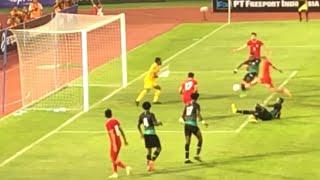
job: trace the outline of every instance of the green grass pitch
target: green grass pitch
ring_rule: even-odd
[[[144,146],[136,128],[138,115],[142,110],[134,106],[134,100],[142,87],[142,78],[136,81],[107,100],[95,105],[89,112],[80,116],[73,122],[35,145],[0,168],[0,179],[35,179],[103,179],[112,173],[108,152],[109,148],[108,139],[104,132],[104,121],[103,112],[106,107],[112,108],[115,116],[120,119],[130,145],[123,148],[119,157],[133,168],[133,175],[127,178],[121,170],[119,174],[122,179],[289,179],[319,179],[320,149],[320,126],[319,119],[320,85],[319,60],[320,22],[299,23],[294,21],[278,22],[236,23],[228,25],[179,55],[171,59],[168,63],[171,74],[168,78],[159,79],[159,83],[163,89],[160,99],[164,104],[153,106],[152,110],[163,123],[162,127],[156,128],[164,149],[156,162],[157,171],[151,174],[146,171]],[[274,82],[279,85],[289,77],[292,72],[299,71],[286,86],[293,92],[293,99],[285,98],[282,119],[278,121],[264,122],[243,126],[247,117],[231,114],[230,104],[235,103],[242,108],[251,108],[258,102],[262,102],[271,94],[259,84],[251,90],[246,98],[240,98],[232,90],[232,84],[240,80],[243,74],[233,75],[232,71],[246,56],[247,50],[236,54],[231,53],[232,48],[242,45],[247,39],[252,31],[256,31],[258,35],[272,51],[272,62],[285,72],[281,74],[273,71]],[[78,113],[73,111],[64,113],[30,111],[20,116],[11,116],[0,121],[0,164],[13,155],[45,135]],[[166,59],[194,43],[221,26],[221,24],[184,24],[130,52],[128,58],[129,81],[133,80],[146,71],[156,55]],[[183,127],[177,122],[183,108],[178,91],[179,85],[189,71],[194,71],[199,82],[199,88],[201,95],[199,102],[202,106],[203,117],[209,124],[208,128],[200,126],[204,136],[202,156],[204,162],[184,165],[184,142]],[[115,89],[106,89],[95,89],[97,97],[91,97],[91,104],[96,103]],[[192,139],[191,156],[195,153],[196,140]],[[90,79],[101,78],[98,74],[91,74]],[[151,100],[153,94],[149,94],[145,100]]]

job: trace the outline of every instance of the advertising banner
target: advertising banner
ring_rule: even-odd
[[[296,12],[298,8],[299,1],[297,0],[231,0],[232,4],[232,11],[235,12]],[[227,11],[228,5],[228,0],[215,0],[211,1],[213,2],[214,11]],[[308,0],[308,3],[309,11],[316,11],[320,12],[320,0]]]

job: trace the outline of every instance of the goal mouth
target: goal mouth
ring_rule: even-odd
[[[115,89],[126,85],[127,81],[127,70],[125,26],[125,18],[124,14],[105,16],[99,16],[59,13],[48,23],[37,28],[17,30],[11,30],[16,39],[19,57],[21,93],[23,109],[59,112],[64,112],[76,110],[81,110],[88,111],[90,104],[98,100],[96,96],[90,96],[91,93],[103,97],[108,93]]]

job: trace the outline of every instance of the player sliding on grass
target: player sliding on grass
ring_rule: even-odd
[[[266,56],[262,56],[261,58],[262,62],[262,76],[260,79],[260,83],[262,84],[272,92],[276,92],[279,93],[284,94],[290,97],[292,96],[289,90],[283,87],[282,88],[278,87],[274,87],[270,73],[270,67],[271,67],[276,70],[282,73],[282,70],[279,69],[274,66]]]
[[[201,132],[197,124],[197,121],[201,121],[207,128],[208,125],[202,118],[200,111],[200,106],[197,102],[198,97],[199,99],[199,95],[198,93],[194,93],[190,95],[192,100],[190,104],[186,105],[183,111],[182,117],[178,120],[183,123],[184,123],[184,130],[186,143],[185,146],[185,163],[188,164],[193,162],[189,159],[189,151],[191,139],[192,134],[196,136],[198,140],[196,156],[195,155],[194,159],[201,162],[200,154],[202,146],[203,140]]]
[[[278,98],[275,104],[268,105],[268,107],[272,107],[272,110],[270,111],[269,112],[266,108],[259,104],[256,105],[254,110],[241,110],[237,109],[236,105],[234,104],[231,105],[232,111],[233,113],[237,113],[249,115],[253,115],[254,119],[260,119],[264,121],[266,121],[276,119],[280,119],[281,115],[281,113],[282,105],[284,101],[282,98]]]
[[[187,79],[182,83],[179,89],[179,92],[182,96],[183,103],[186,105],[191,103],[191,94],[194,93],[198,92],[197,84],[198,84],[196,80],[194,78],[194,73],[189,71]]]
[[[111,109],[107,109],[105,112],[105,116],[107,119],[105,125],[105,127],[110,139],[110,158],[112,162],[112,168],[113,174],[108,178],[118,178],[117,169],[118,167],[123,168],[127,169],[126,170],[127,175],[130,175],[131,169],[131,167],[127,166],[118,158],[121,147],[121,141],[120,136],[122,136],[125,145],[127,145],[128,144],[123,130],[122,129],[118,120],[112,117],[112,113]]]
[[[251,39],[247,41],[247,43],[240,47],[232,50],[234,51],[232,52],[237,52],[246,48],[247,47],[249,48],[249,52],[250,56],[252,56],[256,58],[260,58],[261,53],[261,49],[264,44],[263,42],[257,39],[257,33],[253,32],[251,34]]]
[[[142,138],[143,138],[145,142],[145,146],[147,150],[147,170],[150,171],[154,171],[155,169],[154,162],[157,158],[159,155],[161,151],[161,146],[160,141],[157,135],[156,136],[155,126],[163,125],[162,124],[162,123],[156,119],[155,115],[151,112],[150,113],[151,104],[148,102],[143,102],[142,106],[144,110],[139,117],[138,124],[138,129]],[[144,131],[143,133],[141,127],[142,123],[144,127]],[[152,157],[152,149],[155,148],[155,150]]]
[[[259,67],[261,60],[258,58],[253,57],[255,56],[250,56],[249,59],[240,64],[234,71],[233,71],[235,75],[241,67],[245,65],[246,65],[247,71],[241,83],[241,88],[242,92],[246,91],[248,89],[258,83],[259,79],[258,77],[259,71]],[[243,93],[239,95],[242,97],[246,95]]]
[[[144,79],[144,88],[140,93],[137,98],[135,102],[138,107],[140,102],[144,97],[151,89],[155,89],[155,95],[154,93],[153,103],[156,104],[162,104],[159,102],[159,98],[161,91],[161,87],[156,83],[156,79],[158,78],[160,70],[161,64],[162,64],[161,59],[160,57],[156,57],[154,62],[149,69]]]

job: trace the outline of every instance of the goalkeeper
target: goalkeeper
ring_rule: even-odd
[[[234,103],[231,106],[233,114],[234,113],[246,114],[253,115],[254,118],[256,119],[260,119],[263,121],[273,120],[276,119],[280,119],[281,115],[281,111],[283,102],[284,102],[283,98],[278,98],[275,104],[271,104],[267,106],[270,107],[272,107],[272,110],[270,111],[266,108],[259,104],[256,105],[254,110],[238,110]]]
[[[159,102],[159,98],[161,91],[161,87],[157,84],[156,80],[160,71],[161,63],[162,65],[161,59],[160,57],[156,57],[154,62],[149,69],[144,79],[144,88],[140,93],[135,101],[135,102],[138,107],[140,102],[148,92],[152,89],[156,90],[155,91],[154,97],[153,100],[153,104],[162,104]]]

